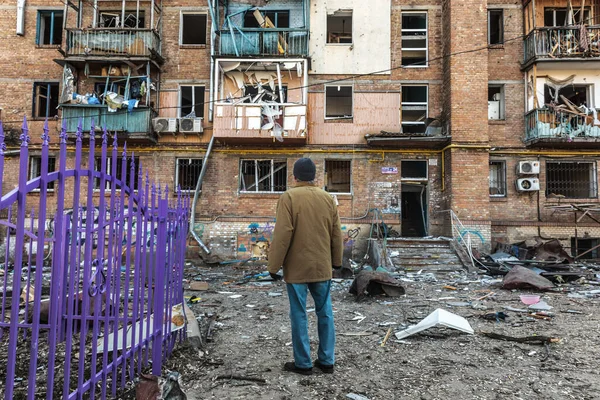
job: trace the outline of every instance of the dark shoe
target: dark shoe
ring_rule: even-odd
[[[334,365],[328,365],[322,364],[319,360],[315,360],[314,362],[314,366],[318,368],[324,373],[329,374],[333,374],[334,370]]]
[[[300,368],[296,366],[294,362],[286,362],[284,365],[284,371],[293,372],[303,375],[312,375],[313,371],[312,372],[312,367],[310,368]]]

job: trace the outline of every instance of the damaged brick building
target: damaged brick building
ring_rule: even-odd
[[[197,197],[190,253],[204,253],[198,242],[219,259],[263,257],[272,234],[276,204],[280,193],[293,184],[292,166],[297,157],[310,156],[317,165],[317,184],[337,197],[348,251],[360,256],[374,220],[382,220],[403,237],[452,236],[450,209],[483,249],[489,249],[496,240],[507,243],[538,236],[560,238],[564,245],[577,252],[600,243],[600,225],[582,211],[598,204],[598,173],[600,125],[595,106],[600,81],[597,73],[600,57],[599,0],[584,3],[565,0],[483,1],[436,0],[426,1],[378,0],[368,7],[356,0],[209,0],[204,2],[159,0],[85,1],[17,0],[0,4],[0,39],[5,58],[0,74],[0,115],[8,141],[6,169],[18,171],[18,137],[23,115],[27,115],[32,139],[29,178],[39,175],[39,157],[35,156],[44,119],[49,118],[54,145],[64,121],[72,141],[81,119],[85,141],[93,123],[115,133],[135,157],[157,180]],[[16,186],[17,176],[4,183],[5,192]]]

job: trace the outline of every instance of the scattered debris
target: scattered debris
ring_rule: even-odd
[[[540,296],[538,295],[520,295],[520,300],[526,305],[532,305],[538,303],[540,300]]]
[[[208,282],[202,281],[192,281],[189,286],[189,290],[198,291],[203,291],[208,290],[209,287]]]
[[[537,336],[517,337],[513,337],[492,332],[486,332],[482,331],[478,333],[491,338],[496,339],[507,341],[512,341],[520,343],[537,344],[544,345],[542,344],[557,343],[561,340],[559,338],[547,336]]]
[[[502,287],[505,289],[535,289],[544,291],[553,288],[554,284],[547,279],[526,268],[519,266],[514,266],[504,278]]]
[[[370,399],[366,397],[358,394],[352,393],[350,393],[346,395],[346,399],[347,398],[354,400],[368,400]]]
[[[396,333],[396,339],[402,339],[424,330],[428,329],[434,326],[439,325],[462,331],[466,333],[473,334],[474,332],[468,321],[462,317],[442,309],[437,309],[416,325],[408,328],[406,330]]]
[[[256,377],[252,377],[237,375],[232,375],[234,374],[230,375],[220,375],[215,378],[215,380],[239,380],[256,382],[265,384],[267,383],[265,379]]]
[[[385,294],[391,297],[396,297],[405,294],[405,290],[398,280],[385,273],[377,272],[361,271],[356,277],[352,284],[349,292],[357,297],[357,299],[361,299],[366,294],[374,296]]]
[[[552,309],[553,307],[549,305],[544,301],[540,301],[537,303],[533,304],[529,306],[529,309],[537,311],[547,311]]]

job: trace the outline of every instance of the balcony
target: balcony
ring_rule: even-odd
[[[544,60],[569,59],[574,60],[589,59],[600,60],[600,26],[586,26],[582,28],[576,27],[551,27],[537,28],[530,32],[524,41],[524,56],[523,67],[529,66],[532,62]]]
[[[246,104],[242,105],[222,104],[217,104],[214,117],[213,136],[222,143],[235,144],[263,145],[267,144],[290,145],[303,145],[307,142],[306,125],[306,106],[293,104],[283,105]],[[263,129],[270,122],[266,116],[264,106],[281,113],[273,118],[273,125],[279,124],[284,131],[278,136],[275,128]]]
[[[249,28],[235,28],[235,30],[224,30],[220,31],[220,45],[218,49],[220,56],[249,56],[266,57],[270,56],[283,57],[308,57],[308,30],[304,29],[276,28],[269,29]]]
[[[155,58],[162,60],[160,53],[160,38],[157,32],[151,29],[97,28],[93,29],[66,29],[66,47],[64,52],[66,57],[99,57],[106,58],[117,57],[121,58],[125,57],[142,59]]]
[[[529,146],[538,146],[562,148],[600,148],[600,121],[595,120],[593,115],[576,114],[571,112],[556,111],[548,108],[540,108],[529,111],[525,116],[525,143]]]
[[[76,132],[80,120],[82,121],[83,131],[85,133],[90,132],[92,120],[97,130],[105,127],[110,132],[118,132],[118,137],[130,141],[145,141],[156,142],[156,139],[151,129],[151,120],[154,115],[153,110],[149,107],[142,106],[134,109],[130,112],[125,109],[114,112],[108,112],[108,107],[104,105],[61,104],[62,116],[67,122],[67,133],[72,134]]]

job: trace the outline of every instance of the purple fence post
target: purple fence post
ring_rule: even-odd
[[[4,157],[6,149],[5,138],[2,122],[0,120],[0,199],[2,196],[3,184],[3,180],[4,174],[3,176],[4,168]]]
[[[119,203],[121,224],[118,236],[118,243],[119,271],[122,264],[123,244],[123,237],[125,230],[126,219],[125,216],[125,196],[127,185],[127,160],[126,143],[124,143],[121,162],[121,174],[120,178],[121,184],[120,198]],[[123,325],[123,331],[122,335],[123,351],[121,356],[119,359],[119,363],[121,366],[121,388],[126,384],[126,365],[127,355],[128,311],[127,299],[128,293],[128,281],[124,284],[124,288]],[[117,295],[119,306],[121,301],[120,296],[121,291],[120,286]],[[129,274],[129,266],[125,264],[125,273]],[[121,279],[119,274],[119,284]]]
[[[119,306],[117,303],[117,294],[120,289],[116,282],[120,282],[120,261],[115,267],[115,259],[116,243],[115,238],[117,234],[115,230],[116,216],[116,200],[117,152],[118,148],[117,143],[117,135],[115,132],[114,136],[111,160],[111,183],[110,206],[110,217],[111,223],[109,227],[109,236],[110,242],[107,253],[108,263],[108,279],[112,290],[114,290],[110,299],[112,308],[116,312],[112,319],[113,343],[112,368],[112,397],[116,397],[117,371],[117,333],[119,324],[118,317]],[[108,340],[108,335],[105,335],[104,342],[105,353],[109,353]]]
[[[142,191],[140,169],[141,171],[141,163],[138,167],[138,176],[135,175],[135,159],[132,152],[130,175],[130,185],[133,189],[135,186],[134,182],[137,182],[138,192],[136,196],[137,211],[134,213],[133,207],[134,203],[134,194],[130,193],[130,208],[129,212],[132,219],[136,222],[135,248],[130,245],[129,253],[134,252],[134,265],[133,306],[132,329],[132,344],[130,374],[132,378],[135,376],[135,363],[137,351],[137,347],[141,342],[136,334],[140,300],[139,298],[140,292],[140,256],[141,227],[142,223],[141,218],[142,213],[141,204],[141,199]],[[138,358],[138,364],[142,361]],[[140,321],[140,331],[142,331]],[[132,228],[130,224],[130,233]]]
[[[66,133],[67,121],[64,119],[59,139],[60,152],[59,157],[59,162],[58,185],[55,185],[57,192],[57,211],[54,217],[55,223],[55,228],[53,248],[51,290],[49,320],[48,322],[50,327],[49,338],[49,349],[55,349],[57,340],[58,330],[61,324],[58,319],[59,314],[58,311],[62,309],[62,299],[59,298],[59,284],[63,275],[64,263],[62,263],[64,238],[63,232],[64,212],[64,203],[66,160],[66,156],[67,148],[66,143],[67,135]],[[53,399],[54,379],[55,372],[54,367],[56,355],[54,351],[50,351],[48,357],[47,400]]]
[[[100,194],[99,208],[100,212],[98,223],[99,228],[98,241],[99,239],[98,250],[98,257],[101,261],[101,267],[104,269],[103,263],[106,233],[104,225],[106,216],[106,203],[105,199],[106,183],[107,161],[107,156],[108,134],[105,126],[103,130],[102,141],[101,161],[99,186]],[[104,329],[103,346],[102,363],[103,367],[102,374],[102,379],[101,398],[106,399],[108,368],[107,370],[108,360],[108,342],[111,307],[110,300],[113,294],[111,280],[112,276],[110,259],[107,255],[106,278],[106,291],[103,298],[105,310],[104,321]],[[113,224],[111,222],[109,230],[109,240],[112,240],[111,232]],[[109,221],[112,221],[112,214],[109,214]],[[112,255],[109,243],[108,253]],[[111,212],[111,208],[109,208],[109,213]]]
[[[145,255],[146,231],[145,227],[146,225],[145,212],[146,202],[145,200],[147,192],[144,190],[143,183],[142,163],[138,167],[138,210],[136,214],[137,219],[136,242],[136,272],[138,272],[136,282],[137,296],[134,292],[134,296],[137,300],[140,325],[139,334],[139,345],[137,353],[137,374],[141,374],[143,349],[145,344],[144,339],[144,313],[145,291]]]
[[[129,322],[129,312],[131,273],[132,268],[131,263],[131,254],[133,239],[133,225],[134,221],[133,214],[135,179],[135,162],[134,153],[132,152],[130,164],[130,172],[128,176],[128,185],[129,190],[128,199],[127,221],[126,244],[126,255],[125,257],[126,271],[125,295],[124,299],[125,321],[124,326],[127,326]],[[127,350],[127,345],[124,349],[125,360],[123,364],[122,375],[125,379],[122,384],[125,385],[129,371],[131,379],[133,379],[133,364],[129,370],[129,366],[128,358],[131,357],[133,361],[133,352],[135,348],[136,309],[134,304],[131,320],[131,330],[132,334],[131,339],[131,351]],[[127,157],[125,161],[127,164]]]
[[[166,246],[163,245],[166,241],[168,206],[167,200],[161,199],[159,188],[158,201],[158,216],[157,239],[158,244],[156,254],[154,296],[154,323],[153,332],[155,336],[153,342],[152,349],[153,353],[152,360],[152,374],[161,376],[163,335],[164,321],[163,323],[165,300],[164,291],[165,293]]]
[[[26,187],[29,156],[28,151],[28,147],[30,140],[26,118],[24,118],[22,127],[20,161],[17,200],[17,220],[15,252],[15,265],[13,279],[10,325],[9,332],[8,361],[7,369],[5,399],[13,399],[16,361],[17,346],[19,323],[19,295],[21,291],[21,267],[23,259],[24,231],[25,227],[26,207]]]

